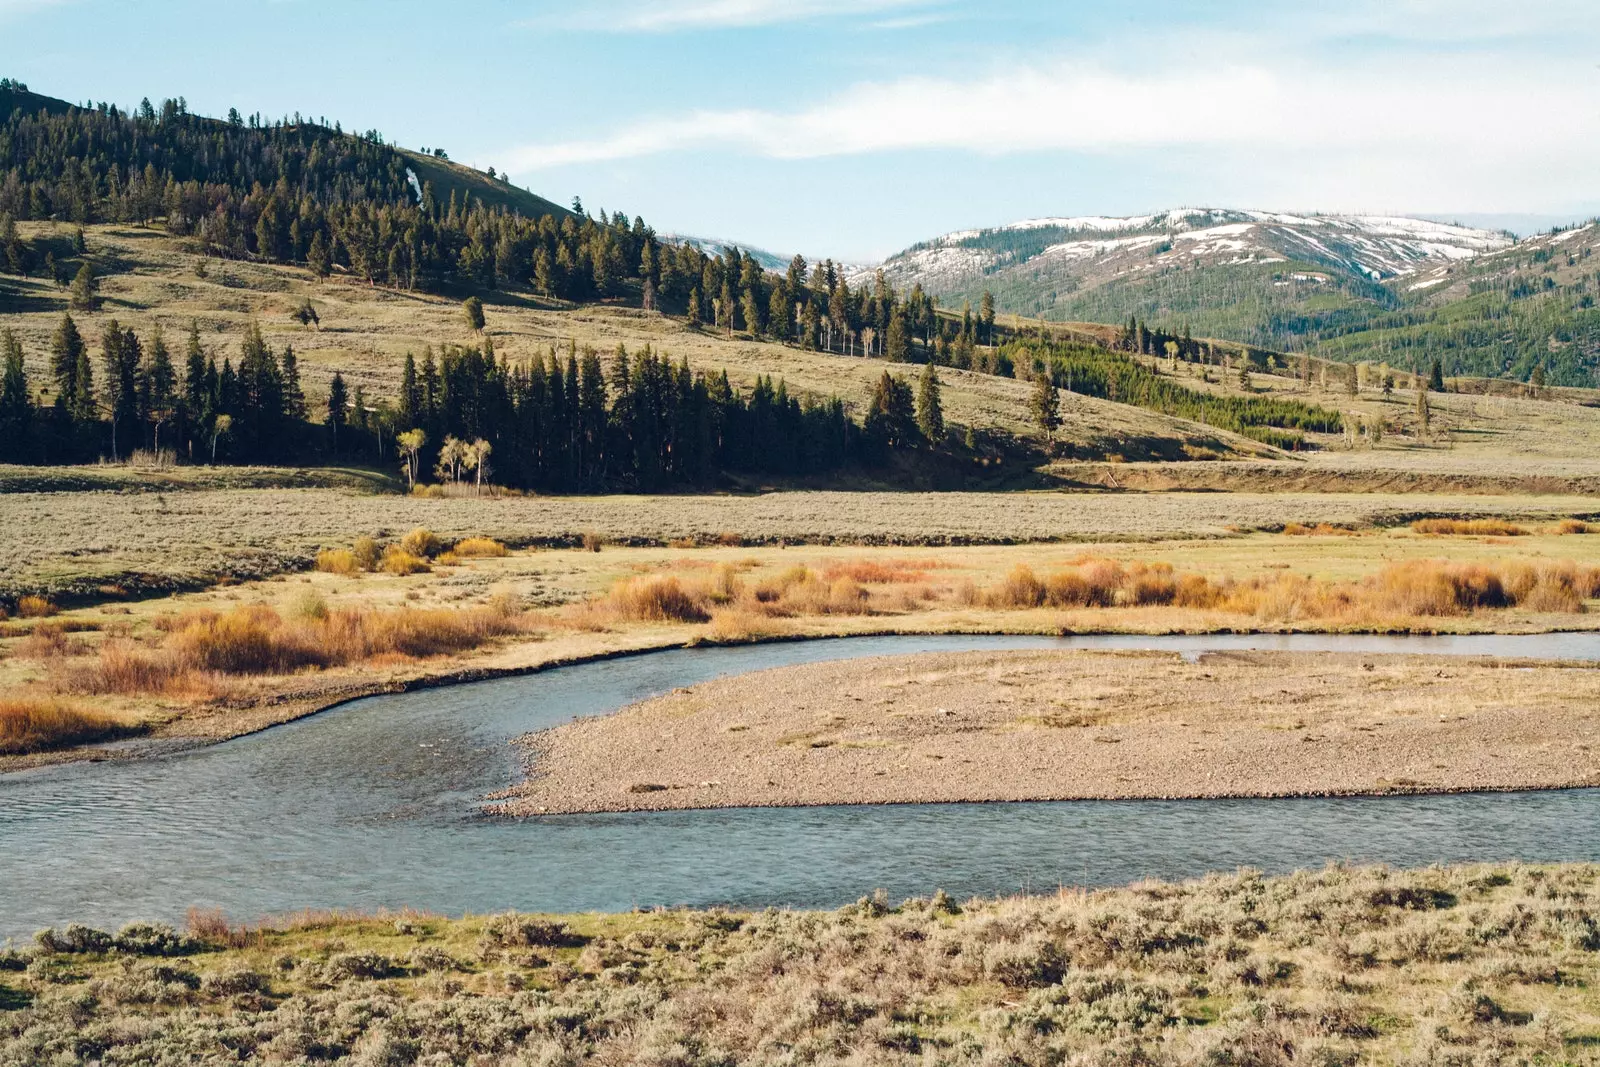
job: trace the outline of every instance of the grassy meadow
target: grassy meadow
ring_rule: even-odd
[[[496,539],[425,531],[373,531],[341,541],[325,538],[310,570],[234,580],[160,597],[104,592],[93,602],[61,605],[38,595],[15,602],[16,618],[0,623],[0,680],[18,719],[54,708],[109,719],[108,738],[134,733],[192,741],[233,736],[362,694],[444,680],[491,676],[615,653],[705,643],[872,633],[1333,631],[1350,632],[1539,632],[1599,627],[1600,539],[1585,523],[1551,518],[1536,521],[1478,520],[1387,528],[1289,524],[1281,531],[1194,537],[1087,538],[1081,543],[897,545],[754,543],[726,532],[630,546],[595,535],[567,546],[508,549]],[[0,768],[82,754],[84,737],[65,728],[55,743],[20,725],[15,733],[35,739],[0,757]],[[374,498],[409,504],[491,505],[497,502]],[[175,502],[212,500],[221,494],[183,494]],[[1125,502],[1130,497],[1087,497],[1084,501]]]
[[[1178,884],[1143,882],[1124,889],[957,903],[944,895],[895,903],[874,895],[834,912],[685,910],[566,916],[514,914],[456,919],[410,912],[376,916],[309,913],[240,927],[215,914],[192,913],[187,931],[140,923],[113,933],[78,927],[41,932],[34,946],[0,953],[0,1063],[352,1062],[367,1064],[905,1064],[1288,1065],[1600,1064],[1600,872],[1593,867],[1509,865],[1403,870],[1337,867],[1273,878],[1247,871]]]

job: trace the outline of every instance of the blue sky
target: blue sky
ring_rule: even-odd
[[[949,230],[1055,214],[1126,214],[1182,205],[1469,216],[1515,214],[1568,218],[1600,214],[1600,5],[1591,0],[1343,0],[1339,3],[1127,0],[1117,3],[924,0],[496,0],[419,3],[402,0],[0,0],[0,71],[51,95],[128,103],[182,94],[199,113],[320,114],[411,147],[444,146],[456,160],[510,171],[514,181],[563,203],[580,193],[587,206],[641,214],[659,229],[723,237],[779,251],[866,261]]]

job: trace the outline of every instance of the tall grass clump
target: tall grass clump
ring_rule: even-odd
[[[140,728],[130,726],[103,712],[83,708],[54,699],[0,699],[0,755],[19,755],[108,740],[140,732]]]
[[[1581,535],[1593,532],[1593,527],[1588,523],[1571,517],[1560,520],[1556,528],[1556,533],[1560,535]]]
[[[1523,527],[1505,520],[1492,518],[1480,518],[1467,520],[1444,518],[1418,519],[1411,524],[1412,531],[1421,534],[1447,536],[1501,536],[1510,537],[1527,535],[1529,531]]]
[[[604,605],[620,618],[633,621],[698,623],[708,621],[710,616],[704,605],[705,595],[699,590],[691,591],[678,578],[671,576],[650,576],[623,580],[611,588]]]
[[[490,538],[480,537],[465,538],[456,543],[451,550],[452,554],[459,558],[495,558],[508,556],[508,550],[503,544]]]
[[[20,618],[45,618],[56,614],[58,609],[54,603],[44,597],[33,595],[22,596],[18,601],[16,613]]]
[[[330,549],[319,552],[315,560],[315,569],[320,572],[346,576],[353,575],[365,569],[360,564],[352,551],[343,549]]]
[[[418,527],[406,534],[399,543],[400,548],[411,555],[424,558],[430,558],[438,555],[443,550],[443,542],[436,534],[424,527]]]
[[[382,569],[391,575],[404,576],[428,572],[432,569],[426,558],[411,552],[399,545],[391,545],[385,551],[382,558]]]
[[[314,593],[297,604],[289,620],[267,606],[247,606],[225,613],[197,611],[166,622],[167,638],[158,649],[146,649],[127,641],[107,642],[94,665],[65,670],[60,683],[66,690],[89,693],[167,693],[216,691],[215,678],[292,673],[349,665],[391,656],[423,658],[471,650],[495,638],[520,632],[524,627],[518,607],[508,599],[468,610],[428,609],[330,609]]]

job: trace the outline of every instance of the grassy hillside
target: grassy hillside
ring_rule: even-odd
[[[572,214],[569,210],[504,180],[491,178],[484,172],[434,156],[403,149],[398,149],[416,175],[420,184],[433,184],[436,197],[447,202],[453,193],[464,204],[464,196],[479,200],[491,209],[500,208],[529,217],[552,215],[563,218]]]
[[[258,321],[272,346],[294,345],[312,412],[320,412],[332,374],[340,372],[352,390],[360,384],[372,399],[396,397],[406,352],[420,354],[430,345],[479,343],[454,298],[372,286],[347,278],[318,279],[309,271],[292,266],[211,260],[155,228],[108,225],[88,227],[89,257],[101,275],[99,309],[72,313],[92,347],[110,317],[144,335],[159,326],[172,341],[198,320],[207,350],[236,358],[246,325]],[[485,291],[487,332],[500,356],[522,361],[570,340],[608,353],[623,344],[633,352],[646,345],[689,360],[694,369],[727,370],[734,385],[749,389],[762,374],[784,378],[793,392],[841,396],[859,415],[885,368],[914,382],[918,368],[805,350],[739,334],[690,329],[680,320],[637,309],[625,300],[579,306],[526,294]],[[1084,396],[1068,399],[1070,417],[1060,439],[1082,457],[1171,458],[1271,454],[1256,443],[1206,426]],[[943,367],[943,401],[947,421],[1029,447],[1042,442],[1029,410],[1029,385],[1014,379]],[[37,387],[48,380],[48,346],[67,304],[67,290],[37,277],[15,281],[15,292],[0,295],[0,312],[23,343],[28,374]],[[44,223],[22,223],[23,235],[69,254],[71,228]],[[308,298],[319,314],[319,325],[303,327],[293,315]]]

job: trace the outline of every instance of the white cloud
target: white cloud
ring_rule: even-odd
[[[574,28],[604,31],[658,33],[688,30],[760,26],[820,18],[871,15],[898,9],[927,7],[933,0],[656,0],[649,2],[631,1],[620,5],[591,5],[581,12],[559,18],[558,24]]]

